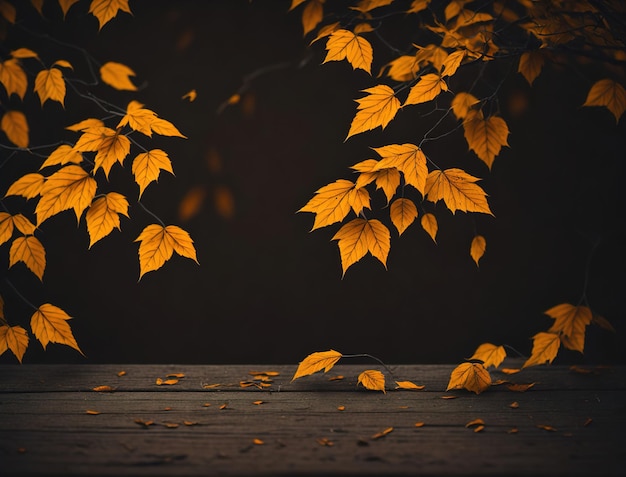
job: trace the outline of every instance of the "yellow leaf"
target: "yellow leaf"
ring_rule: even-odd
[[[73,5],[79,1],[80,0],[58,0],[61,8],[63,12],[63,16],[65,17],[67,13],[67,12],[71,7]]]
[[[119,215],[121,214],[128,217],[128,210],[129,204],[124,196],[115,192],[110,192],[104,196],[97,198],[88,209],[85,217],[90,240],[89,249],[99,240],[111,233],[114,228],[120,229],[120,220]]]
[[[28,173],[21,177],[12,184],[7,191],[6,196],[15,195],[19,195],[29,199],[39,196],[44,185],[45,179],[41,174],[35,173]]]
[[[312,44],[320,39],[328,36],[340,28],[340,22],[333,22],[335,23],[325,25],[321,27],[316,36],[310,43],[311,44]]]
[[[184,95],[183,95],[181,99],[185,100],[186,99],[190,101],[188,102],[194,102],[197,97],[197,93],[195,89],[192,89]]]
[[[396,385],[397,385],[396,389],[415,390],[421,390],[425,388],[425,385],[418,385],[410,381],[396,381]],[[416,423],[416,427],[422,427],[417,425]]]
[[[15,93],[22,99],[23,99],[27,89],[28,82],[26,74],[17,59],[12,58],[0,63],[0,82],[6,90],[8,98]]]
[[[62,144],[55,149],[48,157],[41,166],[40,170],[46,167],[55,165],[76,164],[82,163],[83,159],[82,154],[71,146],[66,144]]]
[[[466,55],[466,50],[457,50],[446,57],[443,63],[442,67],[443,71],[441,77],[450,76],[454,75],[458,68],[461,64]]]
[[[547,363],[552,363],[558,352],[560,345],[560,339],[558,334],[550,332],[539,332],[533,338],[533,346],[531,355],[527,361],[523,364],[523,368],[536,365],[541,365]]]
[[[401,179],[400,172],[394,167],[392,168],[382,169],[375,172],[371,173],[375,178],[377,190],[382,188],[388,202],[391,200],[400,184]]]
[[[389,67],[387,74],[393,80],[401,82],[408,81],[415,79],[420,68],[419,62],[415,55],[402,55],[387,64],[386,67]]]
[[[378,370],[365,370],[359,374],[357,384],[362,384],[365,388],[370,390],[381,391],[386,394],[385,387],[385,378],[382,372]]]
[[[492,215],[487,201],[485,192],[475,183],[479,179],[458,168],[452,168],[445,170],[435,170],[429,173],[426,183],[426,198],[435,203],[440,200],[443,200],[448,208],[454,213],[458,210],[466,212],[478,212]]]
[[[420,148],[412,144],[407,143],[402,145],[396,144],[389,145],[374,149],[382,158],[374,168],[374,171],[391,167],[397,168],[404,176],[405,182],[414,187],[423,195],[425,191],[427,175],[428,175],[426,156]]]
[[[452,110],[457,119],[463,119],[466,117],[472,106],[479,103],[479,100],[475,96],[470,93],[464,92],[460,92],[456,94],[451,103]]]
[[[364,38],[348,30],[340,29],[333,32],[328,39],[326,46],[327,54],[323,62],[347,60],[351,64],[353,69],[362,69],[371,75],[371,65],[373,58],[373,50],[371,44]]]
[[[322,370],[326,373],[335,365],[342,356],[342,354],[337,351],[331,349],[330,351],[315,352],[307,356],[300,362],[292,380],[305,376],[310,375]]]
[[[486,241],[484,237],[480,235],[475,235],[471,243],[470,250],[470,255],[478,267],[479,261],[485,253],[486,247]]]
[[[118,90],[136,91],[137,87],[130,81],[130,76],[137,76],[132,69],[125,65],[117,62],[106,62],[100,69],[100,75],[103,82],[112,87]]]
[[[89,118],[74,124],[66,127],[65,129],[76,132],[80,131],[84,131],[90,128],[95,127],[104,127],[104,123],[102,120],[94,118]]]
[[[17,214],[11,217],[14,225],[19,231],[25,235],[31,235],[35,233],[36,227],[31,221],[21,214]]]
[[[619,83],[611,79],[602,79],[593,84],[583,106],[604,106],[616,117],[616,124],[626,109],[626,89]]]
[[[151,128],[153,132],[160,135],[167,136],[174,136],[184,138],[186,138],[172,123],[164,119],[157,117],[151,124]]]
[[[575,306],[567,303],[563,303],[549,309],[545,313],[556,321],[548,331],[554,333],[560,333],[562,342],[565,347],[569,349],[578,351],[582,353],[584,349],[585,332],[586,326],[590,324],[593,318],[591,310],[586,306]]]
[[[436,237],[438,230],[438,225],[436,217],[431,213],[427,213],[421,216],[421,225],[423,229],[427,232],[436,244]]]
[[[9,253],[9,268],[19,262],[23,262],[30,271],[33,272],[42,282],[46,264],[46,259],[44,247],[36,237],[30,235],[17,238],[12,242]]]
[[[354,187],[354,183],[345,179],[340,179],[332,183],[327,185],[317,190],[314,197],[304,206],[297,212],[311,212],[316,214],[314,224],[311,231],[321,227],[324,227],[343,220],[351,210],[350,201],[350,192]]]
[[[483,365],[487,368],[490,366],[498,367],[502,363],[506,356],[506,352],[503,346],[497,346],[490,343],[482,343],[468,360],[479,360],[483,361]]]
[[[75,151],[86,152],[97,151],[94,161],[94,165],[93,174],[100,168],[102,168],[107,178],[112,167],[116,162],[123,164],[123,161],[130,151],[130,140],[118,130],[117,131],[106,127],[90,127],[84,131],[74,146]]]
[[[165,151],[158,149],[154,149],[145,153],[141,153],[137,155],[132,164],[132,172],[135,178],[135,182],[139,185],[140,189],[139,197],[141,197],[146,187],[151,183],[158,180],[161,169],[174,175],[170,159]]]
[[[83,212],[91,203],[96,192],[97,184],[95,180],[85,171],[80,166],[74,165],[68,165],[59,170],[46,179],[41,191],[41,197],[36,207],[35,211],[37,218],[37,224],[39,225],[49,218],[65,210],[73,208],[78,221]]]
[[[53,101],[57,101],[64,105],[64,100],[66,92],[65,80],[64,79],[61,71],[57,68],[52,68],[48,70],[45,69],[40,71],[35,78],[34,92],[38,94],[42,106],[49,99]]]
[[[484,161],[490,169],[495,158],[500,152],[502,146],[508,146],[507,140],[509,132],[506,122],[499,116],[491,116],[485,119],[481,111],[469,111],[463,121],[464,135],[468,143],[470,150],[473,150],[482,161]]]
[[[97,18],[99,22],[99,30],[109,21],[116,16],[119,10],[132,14],[127,0],[92,0],[90,5],[89,12]]]
[[[157,119],[156,113],[151,110],[143,108],[142,104],[136,101],[132,101],[128,104],[126,113],[120,121],[117,126],[118,129],[128,124],[131,129],[138,131],[150,137],[152,134],[151,124]]]
[[[357,218],[343,225],[331,240],[338,240],[338,244],[340,251],[343,273],[344,276],[349,267],[353,264],[357,262],[369,252],[376,258],[386,267],[386,262],[390,247],[390,233],[387,227],[382,224],[379,220],[374,219],[370,220]]]
[[[459,365],[452,372],[446,391],[454,389],[464,389],[478,394],[488,389],[491,385],[491,377],[488,371],[482,364],[466,362]]]
[[[531,86],[534,81],[540,74],[545,60],[545,56],[541,50],[533,50],[522,53],[519,60],[518,70],[524,77]]]
[[[366,189],[362,188],[354,188],[350,190],[348,197],[348,201],[352,209],[356,215],[360,215],[364,208],[370,208],[370,198],[369,193]]]
[[[396,98],[393,90],[388,85],[378,85],[361,91],[369,94],[366,96],[355,101],[358,103],[357,112],[351,123],[350,129],[346,139],[357,134],[380,127],[384,129],[387,125],[395,116],[400,107],[400,101]]]
[[[140,242],[139,250],[140,272],[140,280],[144,274],[158,269],[163,266],[166,261],[170,259],[174,251],[181,256],[189,258],[197,262],[195,249],[192,241],[187,232],[177,226],[171,225],[164,227],[157,224],[151,224],[144,228],[140,235],[135,240],[135,242]]]
[[[302,14],[303,36],[306,36],[310,32],[315,29],[323,17],[323,6],[324,0],[310,0],[306,5],[303,10]]]
[[[412,224],[419,214],[413,201],[405,198],[398,198],[390,205],[390,217],[395,227],[397,228],[400,236],[405,231],[408,226]]]
[[[73,67],[69,61],[65,60],[57,60],[51,65],[54,66],[63,67],[68,68],[73,70]]]
[[[45,350],[49,343],[64,344],[73,348],[83,354],[76,342],[68,322],[71,318],[64,310],[51,304],[43,304],[38,309],[31,317],[31,328],[36,337],[41,343]]]
[[[10,52],[11,57],[20,59],[33,58],[37,59],[38,55],[33,51],[27,48],[22,48],[17,49]]]
[[[14,229],[14,225],[12,217],[10,213],[0,211],[0,245],[6,243],[12,236]]]
[[[422,75],[419,81],[410,89],[409,94],[403,105],[403,106],[427,102],[435,98],[443,91],[447,91],[448,89],[447,85],[444,79],[438,75],[433,73]]]
[[[10,142],[21,148],[27,148],[29,141],[29,129],[26,117],[21,111],[9,110],[2,117],[0,124],[0,128],[6,135]]]
[[[22,326],[12,326],[4,325],[0,327],[0,356],[8,349],[11,350],[21,364],[24,353],[28,346],[28,342],[29,340],[27,332]]]

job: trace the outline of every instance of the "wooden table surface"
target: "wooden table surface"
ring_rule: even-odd
[[[496,475],[525,476],[626,475],[626,366],[592,367],[543,366],[526,369],[512,376],[493,370],[492,379],[506,381],[479,395],[462,390],[445,392],[453,365],[392,365],[393,378],[387,375],[387,393],[366,390],[356,382],[360,371],[378,368],[370,365],[339,364],[326,374],[319,373],[291,381],[297,365],[83,365],[0,365],[0,476],[26,475],[155,476],[230,475],[235,476],[290,475]],[[396,390],[394,381],[408,380],[426,387],[422,390]],[[533,385],[524,392],[509,389],[509,383]],[[483,429],[467,424],[477,419],[484,421]],[[271,372],[277,376],[254,376],[249,372]],[[178,381],[173,384],[157,384],[157,379]],[[99,386],[110,386],[110,391],[93,391]]]

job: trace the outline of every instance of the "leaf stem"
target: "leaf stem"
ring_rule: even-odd
[[[137,203],[137,204],[141,206],[143,210],[153,217],[160,223],[162,227],[166,227],[164,223],[158,216],[148,209],[146,207],[142,202],[138,200]]]
[[[8,278],[5,278],[5,281],[13,291],[22,301],[35,310],[39,309],[22,295]]]
[[[369,354],[364,353],[362,354],[355,354],[345,355],[347,354],[342,355],[342,358],[351,358],[366,357],[372,359],[376,361],[383,366],[393,379],[393,373],[390,369],[383,361],[378,358],[374,356]]]

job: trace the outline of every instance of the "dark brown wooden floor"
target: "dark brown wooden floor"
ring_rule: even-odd
[[[297,366],[275,365],[6,365],[0,366],[0,476],[25,475],[119,475],[173,476],[200,475],[529,475],[626,475],[626,367],[588,367],[583,372],[563,366],[535,367],[510,376],[494,370],[493,379],[534,386],[524,392],[512,391],[503,383],[479,395],[463,391],[445,391],[453,365],[391,365],[395,380],[409,380],[426,386],[422,391],[397,390],[391,377],[387,376],[387,393],[368,391],[356,385],[358,373],[373,366],[339,364],[328,373],[291,380]],[[249,371],[272,371],[280,373],[265,384],[252,376]],[[156,384],[156,379],[179,373],[185,374],[174,384]],[[485,422],[482,430],[466,425],[477,418]],[[94,392],[96,386],[111,386],[112,392]],[[345,378],[330,380],[340,374]]]

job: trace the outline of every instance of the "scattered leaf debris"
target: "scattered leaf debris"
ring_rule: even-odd
[[[376,440],[374,439],[378,439],[384,437],[393,431],[394,429],[393,427],[389,427],[380,432],[378,432],[371,436],[371,439]]]
[[[117,373],[118,378],[119,377],[121,377],[126,376],[127,372],[124,370],[122,370]]]
[[[101,412],[96,410],[88,409],[85,413],[89,415],[97,415],[101,414]]]
[[[519,384],[511,383],[506,386],[510,391],[519,392],[524,392],[533,387],[536,383],[532,382],[534,383]]]
[[[416,390],[423,390],[425,387],[425,385],[418,385],[410,381],[396,381],[396,385],[397,385],[395,389]]]
[[[100,385],[95,387],[91,389],[96,392],[113,392],[114,390],[114,388],[108,385]]]
[[[323,446],[332,447],[334,444],[334,442],[329,439],[324,437],[325,438],[320,438],[316,439],[316,441],[319,445]]]
[[[509,406],[510,408],[515,409],[519,408],[519,403],[516,401],[515,401],[509,404]]]

